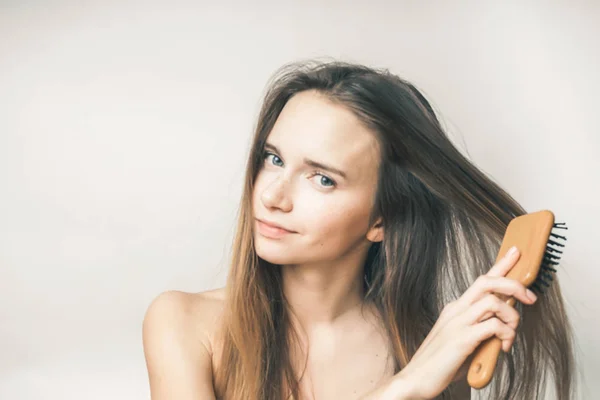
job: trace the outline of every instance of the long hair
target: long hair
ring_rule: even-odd
[[[400,371],[409,361],[432,328],[445,304],[461,296],[478,276],[486,273],[494,263],[506,228],[511,219],[527,212],[511,196],[471,163],[450,141],[427,100],[412,84],[387,71],[339,61],[321,62],[312,60],[287,64],[279,69],[269,82],[257,123],[246,168],[245,185],[241,200],[226,289],[226,302],[220,367],[215,376],[215,386],[220,399],[272,400],[298,397],[298,377],[292,366],[290,320],[281,284],[281,270],[257,256],[254,248],[252,194],[256,177],[263,164],[263,146],[285,104],[295,94],[308,90],[317,91],[333,102],[347,107],[376,135],[381,153],[376,199],[371,219],[383,218],[384,240],[371,245],[364,267],[365,299],[376,305],[391,342],[395,372]],[[524,307],[516,303],[521,319],[511,352],[502,355],[494,379],[488,388],[490,399],[544,399],[550,373],[558,399],[571,399],[574,392],[574,359],[571,327],[564,306],[559,283],[556,279],[552,286],[535,304]],[[454,399],[449,387],[438,398]]]

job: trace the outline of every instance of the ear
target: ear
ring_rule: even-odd
[[[369,241],[374,242],[380,242],[383,240],[384,236],[384,231],[383,224],[381,216],[375,223],[368,231],[366,236]]]

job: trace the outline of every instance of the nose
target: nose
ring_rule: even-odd
[[[287,186],[288,182],[281,177],[278,177],[265,188],[261,194],[261,200],[264,206],[268,209],[278,209],[285,212],[290,212],[293,208],[291,199],[289,195]]]

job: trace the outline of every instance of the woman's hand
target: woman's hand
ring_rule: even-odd
[[[526,304],[533,304],[537,297],[518,281],[504,277],[521,256],[517,248],[512,254],[510,252],[493,266],[488,273],[479,277],[460,298],[446,305],[431,331],[408,364],[397,375],[399,380],[411,387],[411,398],[422,399],[432,399],[441,393],[451,382],[464,378],[470,362],[470,356],[481,342],[495,335],[502,340],[502,350],[508,352],[515,338],[515,333],[520,317],[517,311],[491,293],[496,293],[511,296]]]

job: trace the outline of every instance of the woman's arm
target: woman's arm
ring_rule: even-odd
[[[413,391],[410,381],[405,379],[401,374],[396,374],[380,386],[373,391],[363,396],[358,400],[409,400],[418,399],[413,395]]]
[[[519,281],[505,277],[520,257],[519,250],[514,247],[499,260],[486,274],[479,277],[458,299],[446,304],[429,334],[405,367],[390,380],[390,384],[373,393],[368,399],[434,399],[448,387],[455,393],[470,398],[470,389],[465,382],[465,372],[469,366],[472,354],[483,341],[494,336],[501,339],[502,350],[509,352],[516,336],[515,331],[519,323],[520,315],[511,305],[497,297],[496,294],[515,298],[527,306],[537,302],[537,297]]]
[[[359,400],[423,400],[423,398],[415,395],[410,379],[406,378],[400,373],[391,378],[381,386],[380,386],[375,390],[360,398]],[[465,379],[453,383],[449,386],[449,390],[453,397],[462,400],[467,400],[471,398],[471,388]]]
[[[188,400],[216,400],[212,380],[211,356],[206,338],[199,337],[198,323],[190,314],[191,310],[187,294],[179,292],[165,292],[157,297],[148,308],[143,323],[143,344],[150,384],[151,400],[165,400],[169,399]]]

